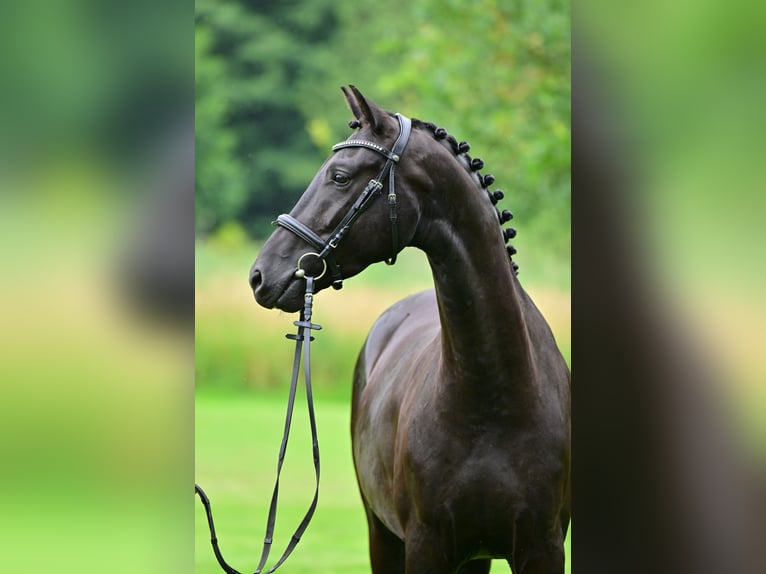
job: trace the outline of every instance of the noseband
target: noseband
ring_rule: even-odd
[[[365,140],[351,139],[339,143],[333,146],[332,151],[353,147],[367,148],[385,157],[386,162],[376,178],[371,179],[344,217],[331,233],[329,239],[325,241],[307,226],[288,214],[280,214],[274,224],[290,231],[314,247],[317,251],[314,255],[328,265],[332,278],[332,286],[336,289],[342,288],[343,277],[334,256],[334,251],[355,221],[369,206],[374,198],[380,195],[386,176],[389,182],[389,215],[392,233],[392,256],[385,261],[389,265],[394,265],[399,250],[395,182],[395,166],[399,161],[410,137],[411,129],[411,119],[397,113],[400,129],[399,135],[390,151],[376,143]],[[298,274],[302,271],[298,264]]]

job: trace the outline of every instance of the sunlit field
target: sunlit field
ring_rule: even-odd
[[[195,478],[211,498],[221,549],[228,562],[240,571],[255,570],[260,556],[283,426],[294,344],[283,336],[295,331],[293,315],[261,309],[254,300],[246,279],[257,249],[207,243],[197,245],[196,310],[196,395]],[[322,325],[312,346],[312,374],[322,466],[319,505],[310,527],[282,570],[287,573],[369,573],[366,523],[354,476],[349,433],[351,375],[356,356],[372,323],[383,310],[403,296],[431,287],[430,271],[422,253],[407,249],[393,268],[380,264],[347,281],[341,291],[326,290],[315,296],[314,321]],[[304,396],[300,392],[280,487],[280,501],[275,540],[269,565],[277,560],[310,503],[314,490],[314,473]],[[570,357],[568,273],[558,272],[559,279],[536,284],[534,273],[530,271],[530,282],[522,281],[549,321],[565,356]],[[210,546],[205,514],[200,504],[195,511],[196,537],[196,573],[205,574],[220,571]],[[492,572],[510,572],[506,562],[495,561]]]

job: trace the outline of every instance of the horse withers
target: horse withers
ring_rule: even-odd
[[[570,517],[570,374],[548,325],[517,279],[514,247],[504,245],[516,232],[501,227],[512,215],[494,207],[502,192],[488,190],[494,178],[480,173],[484,162],[467,154],[469,147],[433,124],[385,112],[352,87],[342,89],[356,119],[349,124],[357,131],[336,147],[291,212],[278,218],[278,227],[264,245],[250,271],[250,282],[258,304],[294,313],[303,306],[304,274],[317,276],[317,292],[361,272],[370,264],[386,260],[391,264],[404,246],[424,250],[433,274],[434,289],[405,298],[383,313],[371,330],[359,356],[354,374],[351,425],[354,464],[369,527],[370,556],[373,574],[487,573],[492,559],[506,559],[515,574],[560,573],[564,572],[564,542]]]

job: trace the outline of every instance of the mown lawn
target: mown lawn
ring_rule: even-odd
[[[196,479],[211,499],[222,551],[231,565],[243,572],[253,572],[259,560],[276,470],[277,456],[284,422],[285,400],[252,396],[221,396],[198,394],[196,402]],[[339,402],[323,401],[316,405],[322,469],[319,506],[307,532],[282,570],[287,573],[331,572],[340,574],[367,572],[366,523],[357,491],[351,460],[347,407]],[[310,448],[310,437],[304,401],[300,401],[296,408],[290,442],[280,484],[280,501],[271,565],[279,557],[310,503],[314,490],[314,472]],[[204,512],[200,504],[196,514],[196,572],[200,574],[220,572],[211,549]]]
[[[286,397],[224,394],[200,392],[196,398],[196,479],[211,499],[222,552],[231,566],[243,572],[253,572],[259,560],[276,469],[276,461],[284,420]],[[314,519],[292,555],[280,570],[288,574],[369,574],[366,523],[355,480],[351,455],[348,405],[337,401],[319,400],[316,405],[322,472],[319,503]],[[304,401],[299,398],[294,417],[294,424],[280,484],[280,504],[271,564],[278,558],[308,506],[314,491],[314,473],[310,451],[310,435]],[[203,506],[198,505],[195,514],[197,574],[214,574],[220,571],[210,546]],[[494,561],[493,573],[511,571],[503,561]]]

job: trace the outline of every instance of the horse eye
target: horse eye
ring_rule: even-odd
[[[344,174],[340,173],[335,173],[332,177],[333,182],[337,183],[335,184],[343,185],[349,182],[350,178]]]

